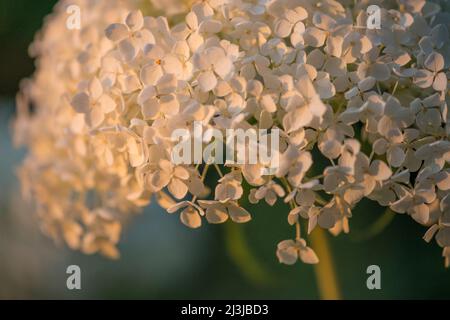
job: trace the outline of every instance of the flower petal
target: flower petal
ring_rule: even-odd
[[[188,227],[193,229],[201,227],[202,222],[199,214],[196,210],[191,207],[187,208],[181,212],[180,217],[181,222]]]
[[[108,39],[112,41],[117,42],[122,40],[128,36],[128,30],[126,26],[126,25],[118,23],[117,23],[109,25],[105,31],[105,34]]]
[[[90,101],[89,97],[86,93],[82,92],[83,93],[76,94],[73,98],[71,102],[72,107],[74,108],[76,112],[81,113],[87,113],[90,109]]]
[[[215,88],[217,84],[217,79],[214,74],[214,73],[210,71],[206,71],[206,72],[201,73],[199,77],[198,78],[198,83],[201,91],[206,92],[207,92]]]
[[[251,215],[243,208],[239,206],[232,203],[231,204],[227,206],[229,215],[231,219],[235,222],[240,223],[245,223],[251,220]]]

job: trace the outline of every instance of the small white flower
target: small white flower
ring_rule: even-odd
[[[309,264],[315,264],[319,263],[319,260],[313,249],[312,249],[306,245],[306,241],[303,238],[298,240],[285,240],[280,242],[277,246],[277,256],[280,262],[286,264],[291,265],[295,263],[299,259],[303,262]]]
[[[143,28],[144,26],[144,19],[141,11],[137,10],[129,13],[125,20],[125,24],[117,23],[111,25],[106,29],[105,34],[107,38],[116,43],[122,59],[126,62],[130,62],[134,60],[146,44],[155,43],[155,40],[152,33],[148,30]]]
[[[107,94],[105,94],[101,83],[97,78],[93,78],[88,85],[87,92],[83,92],[76,94],[73,98],[71,103],[73,107],[77,112],[85,114],[85,118],[88,125],[94,128],[102,124],[105,118],[105,114],[113,111],[116,107],[116,103],[112,97]]]

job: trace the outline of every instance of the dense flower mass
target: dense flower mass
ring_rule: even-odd
[[[113,258],[118,257],[117,245],[124,222],[153,199],[170,213],[180,215],[181,223],[195,229],[206,223],[249,222],[253,215],[241,206],[246,201],[253,203],[263,201],[272,207],[278,200],[289,204],[291,211],[280,217],[292,226],[296,236],[278,243],[277,256],[282,263],[318,263],[319,259],[300,232],[300,224],[305,224],[308,233],[317,228],[325,228],[335,235],[348,231],[353,208],[365,197],[398,213],[406,214],[429,229],[423,238],[427,241],[434,239],[442,247],[446,265],[450,264],[450,135],[448,82],[450,61],[450,14],[442,11],[438,1],[413,0],[345,1],[325,0],[204,0],[188,5],[166,6],[154,2],[169,12],[161,17],[144,16],[149,4],[141,1],[99,0],[69,1],[82,9],[81,30],[68,30],[66,26],[68,1],[60,1],[30,50],[37,59],[37,71],[32,79],[24,81],[18,99],[18,116],[15,126],[15,139],[28,147],[28,155],[19,171],[24,192],[34,200],[43,231],[56,240],[62,239],[72,248],[88,253],[98,252]],[[280,165],[271,175],[262,175],[266,163],[225,165],[209,164],[176,165],[171,160],[171,152],[177,142],[170,137],[174,129],[192,130],[192,122],[200,122],[205,129],[280,129]],[[381,28],[367,28],[367,6],[377,4],[380,9]],[[208,175],[221,177],[210,186],[205,183]],[[212,137],[203,141],[206,146]]]

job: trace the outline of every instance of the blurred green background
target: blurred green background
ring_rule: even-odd
[[[177,215],[169,215],[152,204],[125,229],[120,247],[122,255],[120,261],[110,261],[98,256],[87,256],[59,247],[40,234],[32,208],[21,200],[17,181],[14,171],[24,154],[24,150],[16,150],[11,146],[10,123],[14,115],[14,98],[20,79],[33,73],[33,61],[27,56],[27,48],[45,15],[49,13],[55,0],[0,0],[0,137],[0,298],[55,298],[59,299],[92,298],[187,299],[263,299],[319,299],[313,267],[299,263],[293,266],[285,266],[278,263],[275,253],[277,242],[294,236],[294,231],[286,222],[288,208],[279,202],[273,209],[261,205],[248,207],[254,219],[246,225],[229,224],[218,226],[205,226],[198,230],[189,230],[180,223]],[[347,299],[409,299],[450,298],[450,271],[444,268],[441,250],[435,243],[427,244],[421,238],[426,229],[420,226],[407,216],[397,215],[377,236],[363,240],[361,236],[385,211],[370,201],[363,201],[357,208],[351,221],[352,233],[335,238],[328,234],[342,296]],[[66,267],[72,264],[80,265],[82,272],[82,291],[70,291],[66,289]],[[366,268],[373,263],[381,268],[382,289],[370,291],[366,286]]]

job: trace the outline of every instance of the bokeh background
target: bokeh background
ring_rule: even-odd
[[[121,260],[110,261],[100,256],[87,256],[57,245],[40,234],[32,207],[21,199],[15,171],[25,152],[12,146],[10,125],[15,113],[14,98],[20,79],[31,75],[34,69],[33,62],[28,56],[27,49],[43,19],[51,10],[56,0],[0,0],[0,264],[0,299],[66,299],[91,298],[185,299],[315,299],[320,297],[313,267],[299,263],[291,267],[279,264],[275,255],[276,245],[279,241],[289,238],[294,232],[286,220],[287,207],[280,203],[272,209],[260,205],[249,207],[254,219],[246,225],[227,224],[219,226],[205,226],[198,230],[187,229],[178,221],[178,215],[169,215],[155,205],[149,207],[125,228],[120,246]],[[435,243],[427,244],[421,238],[426,229],[405,215],[383,216],[384,210],[370,201],[363,201],[354,212],[354,217],[350,220],[352,233],[335,238],[329,235],[334,262],[342,296],[347,299],[450,299],[450,271],[444,268],[441,250]],[[66,267],[73,264],[80,265],[82,272],[82,291],[69,291],[66,287]],[[366,286],[366,268],[373,264],[379,265],[382,273],[382,289],[370,291]]]

